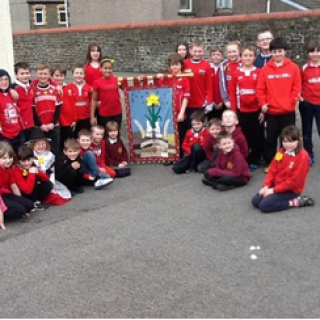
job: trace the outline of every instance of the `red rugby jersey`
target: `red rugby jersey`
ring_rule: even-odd
[[[59,118],[59,122],[61,126],[71,126],[72,123],[77,121],[77,113],[75,105],[73,102],[73,95],[72,90],[69,89],[67,85],[64,85],[63,88],[63,99],[62,97],[63,102]]]
[[[90,63],[85,66],[85,80],[88,85],[93,86],[94,82],[99,79],[102,78],[102,74],[101,69],[100,67],[96,68],[94,68]]]
[[[220,66],[217,68],[216,69],[213,63],[210,63],[212,74],[211,72],[212,77],[213,95],[213,102],[216,104],[222,103],[223,101],[220,92],[220,88],[219,84],[220,78]]]
[[[309,62],[303,66],[301,70],[302,88],[301,94],[302,96],[306,101],[316,105],[320,105],[320,65],[316,66]]]

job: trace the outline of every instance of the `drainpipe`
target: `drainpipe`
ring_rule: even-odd
[[[271,0],[267,0],[266,5],[266,13],[270,13]]]
[[[68,10],[68,0],[64,0],[64,4],[66,15],[66,25],[67,29],[69,27],[69,23]]]

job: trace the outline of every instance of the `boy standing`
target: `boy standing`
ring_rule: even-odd
[[[260,68],[264,67],[269,61],[272,57],[269,46],[271,41],[273,40],[273,36],[271,32],[267,30],[266,31],[260,32],[257,36],[257,40],[256,45],[259,47],[260,51],[255,60],[254,65],[255,67]]]
[[[184,61],[184,72],[193,72],[194,76],[190,78],[190,98],[188,106],[186,110],[186,119],[188,128],[192,127],[191,126],[191,115],[193,112],[205,109],[204,112],[207,113],[211,111],[213,107],[213,90],[210,64],[205,60],[203,58],[204,52],[204,48],[203,44],[199,41],[195,40],[191,45],[190,50],[191,58]]]
[[[264,120],[265,133],[264,150],[264,157],[266,164],[265,171],[267,173],[269,165],[275,154],[277,149],[277,142],[282,130],[287,126],[295,124],[295,111],[298,101],[299,94],[301,90],[301,80],[298,66],[289,59],[285,57],[287,50],[287,45],[285,39],[281,38],[275,38],[270,43],[270,49],[272,57],[265,67],[261,69],[257,85],[257,98],[263,114],[261,120]]]
[[[233,139],[230,133],[226,132],[221,132],[218,137],[218,142],[220,150],[218,157],[215,163],[215,167],[208,170],[202,182],[206,185],[210,186],[214,189],[221,191],[225,191],[229,190],[246,185],[251,178],[251,174],[247,163],[238,148],[235,144]]]
[[[51,74],[50,76],[50,67],[45,63],[38,63],[35,68],[38,82],[34,87],[34,117],[35,123],[43,132],[47,138],[51,139],[51,146],[52,152],[57,156],[59,152],[59,135],[60,137],[59,120],[60,112],[62,103],[61,98],[58,93],[55,86],[50,83]]]

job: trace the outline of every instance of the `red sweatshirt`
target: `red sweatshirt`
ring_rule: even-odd
[[[248,157],[249,153],[249,151],[247,141],[244,135],[240,126],[236,126],[235,130],[231,133],[233,140],[234,138],[235,143],[239,148],[240,151],[245,159]]]
[[[27,170],[22,169],[20,166],[16,165],[13,168],[13,173],[14,179],[17,185],[21,191],[22,192],[26,194],[31,194],[33,191],[37,182],[37,177],[39,181],[49,181],[49,176],[40,170],[38,170],[38,174],[33,173],[29,173],[29,171]]]
[[[77,112],[73,97],[73,93],[71,89],[66,85],[64,85],[63,88],[63,96],[62,101],[63,101],[59,118],[59,122],[61,126],[71,126],[72,123],[77,121]]]
[[[238,146],[235,145],[231,152],[225,154],[222,150],[220,150],[217,159],[215,163],[215,167],[208,170],[207,172],[210,177],[220,177],[226,175],[226,176],[235,177],[239,178],[247,183],[251,177],[251,173],[247,163],[239,150]]]
[[[90,63],[85,66],[85,80],[88,85],[93,86],[94,82],[99,79],[102,78],[102,74],[101,69],[100,67],[96,68],[94,68]]]
[[[210,63],[212,74],[211,72],[212,77],[213,95],[213,102],[216,104],[222,103],[223,101],[220,92],[220,88],[219,84],[220,80],[220,67],[216,68],[215,67],[213,63]]]
[[[0,195],[5,194],[12,193],[11,185],[15,183],[13,175],[12,170],[11,168],[6,168],[6,169],[1,166],[0,167]]]
[[[102,140],[101,140],[100,144],[95,144],[93,141],[90,147],[90,149],[93,153],[95,156],[97,160],[97,164],[99,168],[104,168],[106,164],[105,161],[105,157],[106,143],[104,139]]]
[[[234,73],[229,83],[229,94],[231,105],[232,110],[236,111],[237,109],[243,112],[257,112],[260,108],[257,98],[256,92],[258,76],[260,71],[261,70],[255,67],[252,71],[246,71],[241,68],[237,69]]]
[[[209,131],[205,128],[203,128],[200,132],[196,132],[192,129],[189,129],[186,134],[182,144],[182,148],[186,155],[190,155],[191,149],[192,146],[197,143],[200,144],[203,150],[209,136]]]
[[[184,73],[190,72],[194,72],[194,76],[190,78],[190,94],[191,94],[189,102],[189,107],[193,108],[197,108],[201,109],[204,106],[213,104],[213,89],[212,82],[211,69],[210,65],[207,61],[203,60],[196,62],[191,59],[186,59],[184,62]]]
[[[301,94],[304,99],[305,100],[310,103],[316,105],[320,105],[320,64],[319,66],[315,66],[311,63],[309,62],[303,66],[301,70],[302,90]]]
[[[214,151],[214,147],[217,143],[217,139],[212,136],[209,134],[207,141],[204,147],[205,155],[206,153],[206,158],[211,161],[213,158]]]
[[[107,137],[106,142],[106,146],[105,161],[107,165],[112,166],[117,166],[124,161],[128,162],[128,156],[127,151],[121,139],[118,139],[115,143],[111,143],[109,139]]]
[[[299,153],[294,156],[286,154],[284,149],[281,147],[276,155],[270,164],[269,171],[264,181],[263,186],[266,186],[270,188],[274,186],[274,193],[281,193],[289,191],[292,191],[298,194],[302,193],[303,189],[305,188],[307,176],[310,168],[310,158],[307,152],[303,148]]]
[[[273,58],[268,62],[266,66],[261,69],[257,86],[257,96],[260,106],[268,104],[268,113],[272,115],[281,115],[294,112],[296,107],[296,102],[298,101],[298,97],[301,90],[301,83],[300,72],[297,65],[287,58],[284,58],[282,66],[278,67],[275,64]]]

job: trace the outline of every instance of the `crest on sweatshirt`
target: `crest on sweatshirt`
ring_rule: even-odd
[[[121,154],[122,154],[122,147],[119,147],[118,149],[118,153]]]
[[[233,163],[229,161],[227,164],[227,168],[229,169],[233,169],[234,168],[234,164]]]

